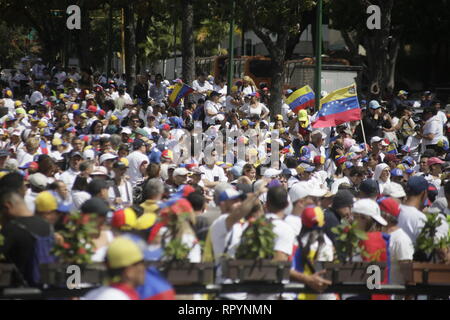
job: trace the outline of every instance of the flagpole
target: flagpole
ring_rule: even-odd
[[[365,133],[364,127],[362,119],[360,121],[363,137],[365,146],[365,151],[368,152],[367,147],[367,143]]]

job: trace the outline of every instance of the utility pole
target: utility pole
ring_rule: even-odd
[[[112,55],[113,55],[112,51],[113,33],[112,27],[113,9],[111,1],[109,4],[108,29],[108,53],[107,60],[106,75],[107,81],[109,84],[112,59]]]
[[[315,73],[315,97],[316,95],[315,104],[315,110],[318,111],[320,107],[321,89],[321,82],[322,60],[322,0],[317,0],[316,17],[316,37],[315,35],[316,41],[315,54],[316,58]]]
[[[229,42],[229,46],[228,51],[229,49],[228,69],[227,94],[231,94],[232,82],[233,82],[234,60],[234,19],[236,4],[235,0],[231,0],[232,2],[232,10],[230,20]]]
[[[125,45],[125,15],[124,8],[121,8],[121,43],[122,51],[121,55],[122,69],[122,74],[125,73],[126,67]]]

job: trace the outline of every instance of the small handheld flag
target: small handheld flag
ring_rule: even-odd
[[[290,95],[286,100],[286,104],[288,104],[291,110],[296,114],[301,110],[310,107],[314,107],[315,103],[315,95],[311,88],[307,85],[297,90]]]
[[[315,128],[334,127],[347,122],[361,120],[361,111],[358,100],[356,90],[356,85],[352,83],[352,85],[335,91],[322,99],[320,103],[321,107],[317,115],[316,120],[312,123],[312,127]]]
[[[189,86],[185,84],[183,84],[177,83],[169,97],[169,102],[171,103],[171,107],[176,107],[185,96],[195,91],[194,90],[194,89]]]

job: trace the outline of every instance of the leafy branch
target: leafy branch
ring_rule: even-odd
[[[369,258],[369,254],[365,251],[361,245],[361,241],[367,240],[368,238],[367,233],[359,229],[356,221],[350,224],[349,222],[345,221],[343,223],[331,229],[333,233],[337,234],[337,240],[335,245],[337,258],[338,262],[352,262],[354,256],[359,255]]]
[[[272,259],[274,254],[274,248],[275,234],[273,231],[274,226],[272,222],[262,217],[250,222],[247,229],[243,232],[241,243],[238,248],[235,255],[237,259]]]

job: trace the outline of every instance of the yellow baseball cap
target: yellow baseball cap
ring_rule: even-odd
[[[242,126],[247,126],[249,124],[248,120],[242,120],[241,123]]]
[[[118,117],[114,115],[112,115],[110,119],[111,121],[115,121],[118,120]]]
[[[63,143],[62,139],[58,138],[54,138],[52,141],[52,145],[57,146],[62,145]]]
[[[6,94],[8,97],[12,97],[13,94],[11,90],[7,90],[6,93]]]
[[[307,112],[304,108],[303,110],[300,110],[298,114],[298,121],[300,122],[304,122],[301,125],[302,128],[306,128],[309,124],[309,121]]]
[[[16,110],[16,114],[21,114],[26,115],[26,112],[24,108],[17,108]]]
[[[278,114],[275,116],[276,120],[283,120],[283,116],[280,114]]]
[[[51,192],[45,191],[38,194],[35,200],[35,203],[36,211],[43,212],[53,211],[57,209],[58,207],[57,199],[55,197]]]
[[[44,121],[39,121],[38,124],[38,128],[46,128],[47,127],[47,123]]]
[[[231,91],[232,92],[237,92],[238,91],[238,87],[236,86],[232,86]]]
[[[22,101],[19,100],[15,101],[15,105],[14,103],[15,107],[23,106],[21,105],[23,105]]]
[[[136,264],[144,259],[143,255],[139,247],[131,240],[125,237],[119,237],[112,241],[108,248],[107,253],[107,261],[109,269],[118,269],[127,267]]]
[[[80,104],[72,104],[71,108],[73,109],[71,110],[78,110],[80,106],[78,105]]]

